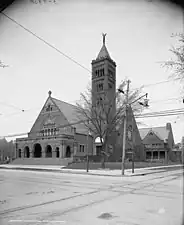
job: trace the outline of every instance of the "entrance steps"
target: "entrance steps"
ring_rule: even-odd
[[[11,162],[11,164],[18,165],[54,165],[63,166],[67,166],[68,164],[73,162],[73,158],[19,158],[15,159],[15,160]]]

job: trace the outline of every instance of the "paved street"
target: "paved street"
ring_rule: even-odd
[[[81,224],[88,225],[94,224],[113,225],[117,224],[128,225],[149,224],[182,225],[183,199],[183,170],[179,169],[177,170],[151,174],[145,176],[125,177],[112,177],[94,176],[71,174],[64,174],[48,172],[6,170],[0,169],[0,224],[5,225],[9,224],[14,225],[31,224],[56,224],[77,225]]]

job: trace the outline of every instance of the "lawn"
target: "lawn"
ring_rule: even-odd
[[[153,167],[168,165],[174,165],[181,164],[178,162],[168,162],[167,164],[162,162],[135,162],[134,164],[134,168],[138,168]],[[68,169],[86,169],[86,162],[76,162],[78,163],[73,163],[64,168]],[[121,169],[121,162],[106,162],[106,169],[114,170]],[[89,169],[92,170],[100,169],[101,167],[101,163],[97,162],[90,162],[89,165]],[[131,169],[132,167],[132,162],[126,162],[125,165],[125,169]]]

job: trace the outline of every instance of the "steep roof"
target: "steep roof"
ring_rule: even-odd
[[[74,126],[76,129],[77,133],[87,134],[87,129],[83,123],[79,122],[79,118],[77,117],[76,108],[77,110],[76,106],[66,102],[56,99],[52,97],[52,99],[56,105],[57,105],[60,110],[64,115],[70,124],[74,124],[71,126]]]
[[[168,140],[169,130],[166,129],[166,126],[162,126],[164,127],[157,127],[147,128],[143,128],[139,129],[140,134],[142,141],[149,132],[150,131],[152,130],[161,140],[166,141],[167,138]]]
[[[111,58],[105,45],[104,43],[96,59],[106,58],[110,58],[111,60]]]

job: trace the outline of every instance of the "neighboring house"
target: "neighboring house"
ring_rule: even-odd
[[[146,156],[146,160],[167,160],[171,158],[172,158],[172,150],[174,146],[174,139],[171,124],[167,122],[166,126],[160,127],[145,128],[139,129],[140,134],[144,145],[144,148]]]
[[[183,137],[181,143],[176,144],[172,150],[171,155],[172,162],[173,161],[183,162],[183,158],[184,154],[183,156],[184,149],[184,145],[183,141],[184,143],[184,139]]]
[[[0,162],[3,162],[8,159],[11,160],[15,157],[14,152],[14,144],[11,140],[10,142],[6,141],[6,139],[4,138],[2,139],[0,139]]]

